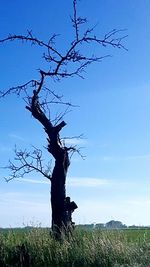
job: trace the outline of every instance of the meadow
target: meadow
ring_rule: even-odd
[[[76,229],[73,234],[60,242],[55,240],[50,234],[48,229],[38,228],[24,229],[14,229],[0,230],[0,267],[35,267],[33,266],[40,267],[150,267],[150,229],[136,229],[114,230],[90,230]]]

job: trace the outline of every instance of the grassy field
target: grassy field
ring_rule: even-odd
[[[53,239],[50,235],[48,229],[36,228],[25,230],[15,230],[11,229],[3,231],[2,229],[0,232],[0,267],[23,267],[27,266],[48,267],[110,267],[150,267],[150,229],[144,229],[108,230],[95,230],[89,231],[76,229],[74,233],[71,237],[67,238],[60,242]]]

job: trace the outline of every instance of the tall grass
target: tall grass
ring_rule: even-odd
[[[28,266],[35,267],[33,266],[42,267],[121,267],[146,267],[150,266],[150,231],[134,231],[136,230],[114,231],[98,230],[88,231],[76,229],[72,236],[66,238],[60,242],[53,239],[50,235],[48,229],[34,228],[27,231],[8,230],[7,232],[0,232],[0,267],[19,267]]]

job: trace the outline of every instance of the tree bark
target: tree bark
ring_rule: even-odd
[[[51,197],[52,217],[52,231],[56,234],[60,234],[65,231],[68,227],[69,222],[68,221],[67,217],[67,213],[65,205],[66,195],[66,177],[68,168],[70,163],[69,161],[68,152],[64,149],[60,149],[59,155],[57,157],[55,161],[55,166],[53,170],[51,181]]]

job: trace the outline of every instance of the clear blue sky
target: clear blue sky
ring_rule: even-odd
[[[150,65],[150,18],[149,14],[150,6],[150,0],[139,1],[135,0],[81,0],[78,6],[79,14],[87,17],[90,25],[98,24],[95,31],[99,36],[115,28],[121,29],[126,28],[129,36],[125,41],[128,52],[121,50],[103,48],[96,51],[101,55],[109,53],[114,57],[105,59],[102,63],[91,65],[86,71],[84,80],[77,78],[65,80],[58,84],[52,84],[52,89],[56,89],[63,93],[66,99],[80,106],[66,116],[67,127],[63,130],[62,134],[68,136],[84,133],[86,140],[72,140],[84,148],[82,152],[87,157],[84,161],[76,155],[73,157],[67,180],[67,192],[80,208],[74,213],[74,219],[76,223],[106,222],[112,219],[120,220],[128,225],[134,224],[141,225],[150,225],[150,215],[149,211],[150,203],[150,77],[149,73]],[[27,29],[32,29],[34,34],[45,40],[54,33],[60,33],[57,42],[57,47],[64,49],[73,35],[69,17],[72,13],[72,0],[58,1],[34,1],[5,0],[0,5],[0,23],[1,27],[0,38],[4,38],[10,33],[26,33]],[[35,224],[50,225],[50,186],[44,178],[36,175],[30,175],[19,181],[12,181],[7,184],[2,177],[7,174],[5,170],[1,170],[0,189],[0,227],[11,226],[20,226],[31,223]],[[15,144],[22,148],[28,148],[31,144],[42,147],[46,145],[46,137],[41,126],[35,121],[24,107],[24,102],[13,96],[1,100],[0,105],[1,138],[0,143],[0,166],[7,165],[8,159],[13,159],[13,149]],[[39,50],[26,44],[22,44],[18,43],[8,43],[0,46],[1,63],[0,68],[0,89],[7,88],[37,77],[37,69],[42,66]],[[45,159],[49,160],[49,156],[45,151]]]

